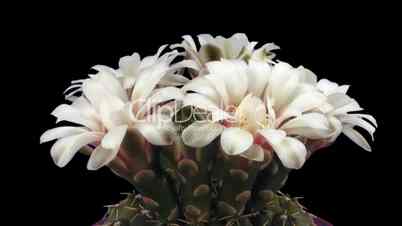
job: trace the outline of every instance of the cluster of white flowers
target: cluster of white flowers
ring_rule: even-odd
[[[172,51],[162,54],[167,46],[161,46],[156,55],[146,57],[141,60],[137,53],[120,59],[118,69],[98,65],[93,67],[98,72],[83,80],[73,81],[73,85],[69,88],[66,97],[72,103],[59,105],[52,113],[60,121],[69,121],[83,126],[63,126],[46,131],[41,138],[41,143],[57,139],[51,150],[51,154],[56,164],[61,167],[65,166],[82,147],[91,147],[88,169],[95,170],[110,163],[117,156],[122,142],[128,129],[136,129],[151,145],[169,145],[181,138],[185,145],[193,147],[204,147],[220,136],[221,150],[228,155],[240,155],[253,161],[264,161],[265,152],[275,152],[285,167],[297,169],[303,165],[309,153],[330,144],[342,133],[366,150],[371,151],[370,146],[363,136],[353,128],[357,126],[367,130],[372,137],[377,125],[373,116],[354,112],[363,110],[358,103],[346,94],[349,86],[345,85],[341,86],[326,79],[317,80],[316,74],[301,66],[295,68],[286,63],[274,60],[275,55],[272,51],[280,48],[272,43],[266,44],[256,49],[257,42],[249,42],[245,34],[236,34],[229,38],[217,37],[206,35],[198,35],[199,46],[190,36],[184,36],[182,43],[171,46]],[[208,113],[207,120],[194,121],[183,130],[178,130],[172,116],[181,108],[191,106],[195,109],[201,109]]]

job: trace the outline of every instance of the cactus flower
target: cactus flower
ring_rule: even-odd
[[[160,87],[159,82],[167,75],[172,82],[172,74],[176,79],[183,76],[173,73],[176,67],[170,66],[171,61],[178,55],[174,52],[167,53],[158,59],[161,48],[156,55],[144,58],[140,63],[136,54],[129,57],[123,57],[120,61],[120,68],[116,70],[100,65],[93,67],[99,72],[86,79],[78,82],[82,84],[74,84],[72,88],[82,91],[82,96],[76,97],[74,91],[66,96],[72,103],[59,105],[51,114],[57,118],[57,122],[66,121],[81,125],[81,127],[69,126],[58,127],[47,131],[41,136],[40,143],[57,139],[51,150],[51,154],[56,164],[60,167],[64,167],[82,147],[90,147],[90,157],[87,168],[91,170],[95,170],[111,162],[117,155],[128,128],[135,128],[153,145],[167,145],[172,143],[172,136],[174,129],[170,119],[158,112],[154,113],[156,106],[172,99],[180,99],[182,94],[178,88],[172,87]]]
[[[275,152],[286,167],[298,169],[302,166],[306,158],[307,151],[302,139],[315,139],[328,137],[331,133],[330,123],[324,113],[315,110],[326,101],[326,96],[310,83],[316,76],[303,67],[294,68],[285,63],[278,63],[273,65],[251,60],[248,64],[238,60],[223,60],[208,63],[206,64],[209,74],[195,79],[183,87],[184,91],[193,91],[187,94],[183,102],[183,106],[191,105],[211,112],[211,119],[203,122],[195,122],[185,129],[182,134],[183,141],[189,146],[200,147],[204,146],[220,135],[222,150],[229,155],[241,155],[252,160],[263,161],[265,151],[271,150]],[[205,134],[202,138],[196,134]]]
[[[70,103],[59,105],[51,114],[57,118],[57,123],[63,121],[73,123],[74,125],[61,126],[45,131],[40,138],[41,143],[56,140],[50,152],[56,165],[63,168],[79,152],[90,155],[86,168],[93,171],[107,165],[114,173],[130,182],[135,191],[117,204],[111,206],[103,219],[95,225],[216,225],[233,225],[268,226],[285,225],[306,226],[331,225],[307,212],[301,204],[279,191],[286,182],[290,171],[301,168],[310,155],[315,151],[333,143],[340,134],[344,134],[365,150],[371,151],[370,144],[354,127],[360,127],[368,132],[373,140],[377,122],[372,115],[358,112],[363,110],[355,100],[347,95],[348,85],[339,85],[326,79],[319,80],[313,72],[301,66],[294,67],[284,62],[274,60],[274,52],[280,48],[271,42],[255,49],[257,42],[250,42],[245,34],[239,33],[227,38],[205,34],[198,36],[198,43],[190,36],[186,35],[180,44],[171,45],[172,50],[163,54],[168,45],[163,45],[154,55],[141,58],[138,53],[122,57],[119,61],[117,69],[102,65],[94,65],[95,74],[89,74],[88,78],[74,81],[65,92],[65,97]]]

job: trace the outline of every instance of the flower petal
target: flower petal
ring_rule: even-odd
[[[147,122],[136,123],[135,127],[146,139],[148,142],[154,145],[169,145],[173,143],[173,136],[172,132],[170,128],[165,128],[157,123]]]
[[[102,102],[109,100],[112,96],[112,94],[98,81],[93,80],[91,79],[87,79],[89,80],[84,81],[82,87],[83,93],[88,99],[93,106],[98,111]],[[116,100],[117,99],[119,98],[115,96]]]
[[[326,138],[330,136],[332,132],[330,125],[330,123],[325,115],[318,113],[307,113],[295,118],[288,121],[280,128],[285,130],[287,134],[292,135],[300,135],[300,136],[312,139],[317,139]]]
[[[248,71],[247,73],[249,77],[248,82],[248,93],[251,93],[258,97],[261,97],[270,77],[272,68],[267,63],[260,61],[250,60],[249,63]]]
[[[377,121],[376,120],[372,115],[366,114],[360,114],[354,113],[353,116],[359,117],[367,120],[371,123],[376,127],[378,127]]]
[[[96,132],[86,132],[88,133],[83,133],[76,135],[71,136],[60,139],[52,146],[51,151],[51,155],[56,165],[60,167],[64,167],[82,147],[88,144],[92,143],[101,139],[103,134]]]
[[[122,72],[124,76],[135,76],[139,67],[141,60],[140,61],[140,56],[138,53],[134,53],[130,56],[125,56],[119,59],[119,68]]]
[[[244,153],[253,143],[253,138],[252,134],[247,131],[240,128],[234,127],[230,128],[225,128],[221,135],[221,146],[224,152],[229,155],[238,155]]]
[[[347,126],[343,128],[342,132],[350,139],[358,145],[367,151],[371,152],[372,150],[369,144],[366,140],[361,134],[351,127]]]
[[[304,92],[294,98],[294,99],[289,105],[285,107],[278,118],[280,118],[279,123],[286,119],[290,117],[297,116],[303,113],[314,109],[318,107],[323,104],[326,100],[326,98],[322,93],[318,92]]]
[[[207,121],[202,122],[196,121],[184,129],[181,136],[184,143],[185,144],[189,146],[199,148],[199,147],[203,147],[210,143],[217,137],[221,134],[224,128],[220,124],[216,123],[207,122]]]
[[[259,162],[264,161],[264,152],[263,148],[258,145],[254,144],[251,147],[240,155],[250,160],[257,161]]]
[[[120,146],[124,138],[127,131],[127,124],[122,126],[116,127],[110,130],[103,138],[100,145],[93,151],[88,162],[87,167],[90,170],[96,170],[107,164],[113,160],[116,156],[120,148]]]
[[[346,94],[347,91],[349,87],[348,85],[344,85],[340,86],[336,83],[328,80],[329,79],[320,79],[322,80],[318,81],[317,86],[326,96],[328,96],[332,94],[338,93],[342,94]]]
[[[244,61],[238,60],[222,60],[220,61],[216,61],[208,62],[206,65],[210,73],[216,75],[220,77],[224,80],[227,92],[230,98],[229,100],[231,104],[235,104],[235,105],[239,104],[244,97],[247,91],[248,87],[248,78],[246,72],[247,66]]]
[[[93,130],[100,130],[100,126],[98,121],[94,118],[90,118],[82,114],[79,110],[75,108],[70,105],[64,104],[62,104],[57,107],[51,114],[57,118],[57,122],[63,121],[67,121],[82,125]]]
[[[183,85],[189,82],[190,80],[182,75],[178,74],[175,74],[169,73],[163,77],[162,78],[159,83],[160,85],[165,86],[178,86]]]
[[[83,96],[80,96],[75,99],[71,105],[72,107],[77,109],[84,115],[89,118],[98,118],[99,116],[94,107],[88,100],[88,99]]]
[[[259,98],[249,93],[242,101],[238,107],[235,114],[236,119],[238,123],[244,124],[242,128],[247,130],[254,134],[258,129],[264,127],[267,123],[267,111],[265,107],[264,102]]]
[[[280,130],[264,129],[259,131],[261,135],[263,135],[270,144],[284,166],[291,169],[297,169],[301,168],[304,163],[306,159],[307,151],[305,145],[297,139],[291,137],[287,137],[285,132]]]
[[[192,106],[209,111],[213,112],[219,109],[218,105],[211,100],[207,97],[203,95],[195,93],[190,93],[186,95],[185,96],[183,100],[183,107],[188,106]]]
[[[330,138],[328,142],[330,143],[334,142],[341,133],[342,133],[343,127],[342,123],[336,117],[332,116],[331,115],[328,119],[330,123],[332,131]]]
[[[208,74],[204,76],[215,88],[216,91],[219,95],[220,96],[219,103],[216,104],[218,104],[226,106],[228,106],[229,102],[229,93],[228,93],[226,85],[222,77],[212,74]]]
[[[47,142],[52,140],[70,136],[86,132],[88,132],[88,130],[83,127],[72,127],[66,126],[64,127],[59,127],[48,130],[43,133],[40,138],[40,143],[42,143]]]
[[[300,78],[300,82],[306,83],[312,85],[316,85],[317,83],[317,77],[312,71],[308,69],[303,67],[304,66],[300,66],[296,69],[299,73]]]
[[[169,69],[167,62],[162,61],[156,64],[151,67],[145,69],[140,73],[138,78],[134,86],[131,99],[134,101],[137,100],[141,100],[147,98],[148,96],[159,82]]]
[[[333,110],[329,113],[333,115],[346,114],[352,111],[358,111],[363,110],[359,105],[357,101],[352,98],[351,98],[345,94],[340,93],[337,93],[329,95],[327,100],[329,104],[333,106],[334,110]]]
[[[354,114],[347,114],[349,115],[340,116],[339,118],[341,122],[353,126],[358,126],[366,130],[370,135],[373,141],[374,139],[374,133],[376,129],[375,127],[366,121],[359,117]]]
[[[107,71],[101,70],[98,69],[100,73],[95,74],[91,79],[92,80],[101,83],[105,90],[107,90],[110,94],[119,98],[124,102],[128,102],[128,97],[125,90],[118,79],[116,78],[115,74],[113,74]]]
[[[201,94],[207,97],[213,101],[217,104],[219,104],[220,98],[220,94],[216,91],[215,87],[209,80],[204,77],[197,77],[190,82],[185,85],[182,89],[184,93],[191,91]]]

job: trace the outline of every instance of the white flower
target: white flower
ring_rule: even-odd
[[[314,87],[315,75],[306,69],[300,67],[296,69],[285,63],[279,63],[272,66],[264,62],[251,60],[248,64],[239,60],[223,60],[206,63],[207,68],[210,74],[195,79],[183,87],[184,92],[191,91],[196,93],[187,93],[183,102],[183,106],[190,105],[211,112],[211,121],[194,122],[183,131],[182,136],[184,143],[190,146],[197,147],[205,146],[220,135],[221,146],[223,151],[229,155],[240,155],[252,160],[260,161],[264,160],[264,149],[273,149],[286,167],[291,168],[301,168],[306,158],[306,149],[300,138],[314,139],[328,137],[331,132],[327,118],[322,114],[314,111],[326,100],[325,96]]]
[[[112,125],[109,118],[102,118],[112,112],[104,112],[108,109],[104,107],[102,113],[91,103],[84,97],[79,97],[70,105],[62,104],[55,109],[51,114],[57,117],[57,122],[62,121],[67,121],[81,125],[81,127],[65,126],[59,127],[46,131],[40,138],[41,143],[53,140],[58,139],[51,149],[51,155],[56,164],[60,167],[64,167],[80,149],[88,145],[97,146],[91,154],[87,167],[91,170],[97,169],[104,165],[108,164],[117,154],[121,143],[125,135],[127,129],[127,125]],[[110,105],[104,102],[102,104]]]
[[[61,167],[65,166],[81,148],[89,145],[96,148],[92,151],[87,167],[91,170],[97,169],[111,162],[117,155],[128,128],[137,129],[152,145],[167,145],[172,143],[172,137],[175,132],[173,124],[168,116],[160,114],[155,107],[173,99],[182,99],[182,93],[179,88],[171,87],[158,88],[159,81],[171,70],[170,65],[173,55],[165,55],[165,59],[160,61],[154,58],[145,58],[142,63],[153,64],[146,67],[135,75],[135,79],[130,81],[130,89],[124,89],[125,80],[119,80],[118,71],[105,67],[96,67],[98,74],[90,75],[89,79],[81,80],[79,84],[72,85],[82,91],[83,96],[72,98],[72,105],[62,104],[51,113],[57,117],[57,121],[68,121],[83,126],[79,127],[66,126],[54,128],[45,132],[40,139],[41,143],[57,139],[51,150],[51,154],[56,164]]]
[[[119,59],[119,68],[116,70],[107,66],[101,65],[97,65],[93,67],[95,69],[99,71],[108,71],[112,73],[120,79],[123,85],[123,88],[127,90],[133,88],[135,83],[139,78],[139,76],[163,65],[165,68],[164,73],[158,84],[158,85],[163,86],[175,86],[182,85],[188,82],[188,79],[182,75],[177,73],[179,69],[181,69],[188,66],[191,67],[191,64],[185,64],[181,62],[177,64],[170,65],[171,63],[179,54],[177,51],[168,52],[162,55],[161,54],[168,45],[164,45],[160,47],[155,55],[144,57],[141,61],[140,55],[136,52],[129,56],[125,56]]]
[[[377,126],[377,122],[373,116],[367,114],[355,113],[364,109],[359,106],[357,101],[349,97],[346,93],[349,87],[348,85],[344,85],[340,86],[336,83],[330,81],[326,79],[322,79],[317,83],[317,87],[327,96],[328,102],[326,106],[323,106],[322,111],[326,113],[334,129],[331,138],[328,142],[331,143],[342,133],[348,137],[354,142],[367,151],[371,151],[371,147],[365,138],[357,131],[353,128],[356,126],[363,128],[371,135],[372,140],[375,140],[373,135]]]
[[[172,45],[172,48],[184,48],[187,57],[194,61],[194,65],[198,65],[199,70],[203,68],[206,62],[219,60],[222,59],[237,59],[261,61],[267,62],[272,60],[276,55],[271,51],[279,49],[279,47],[272,43],[268,43],[257,49],[254,49],[258,42],[250,42],[245,34],[241,33],[237,33],[229,38],[225,38],[221,36],[214,37],[209,34],[204,34],[198,35],[198,39],[200,47],[198,51],[195,41],[188,35],[183,36],[183,43]]]

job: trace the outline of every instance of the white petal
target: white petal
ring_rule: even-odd
[[[87,167],[90,170],[96,170],[112,161],[116,156],[120,148],[120,146],[124,138],[127,131],[127,125],[116,127],[110,130],[103,138],[100,145],[93,151],[88,162]]]
[[[332,131],[331,135],[330,136],[329,142],[331,143],[335,141],[340,134],[342,133],[343,127],[342,123],[335,117],[331,116],[328,119],[330,123]]]
[[[358,126],[366,130],[371,136],[372,140],[374,140],[374,133],[376,129],[376,128],[366,121],[359,117],[353,114],[347,114],[349,115],[341,116],[339,118],[342,123],[343,123],[351,125],[352,127],[354,126]]]
[[[187,44],[194,50],[197,51],[197,48],[195,43],[193,39],[190,35],[186,35],[182,36],[182,37]]]
[[[173,136],[170,130],[170,129],[163,128],[162,126],[157,124],[158,123],[145,122],[141,122],[143,123],[136,123],[135,127],[145,138],[148,142],[154,145],[169,145],[173,143]]]
[[[341,114],[345,114],[352,111],[358,111],[363,110],[359,105],[355,99],[351,98],[345,94],[340,93],[337,93],[329,95],[327,100],[329,104],[331,104],[334,108],[334,109],[331,113],[331,114],[336,115]]]
[[[100,72],[92,77],[92,81],[93,80],[100,83],[110,94],[119,98],[124,102],[128,101],[128,98],[126,92],[123,87],[119,80],[118,80],[114,74],[104,71],[100,71]]]
[[[186,68],[188,68],[193,69],[197,71],[201,69],[197,63],[193,60],[183,60],[179,62],[172,65],[170,69],[170,70],[174,70],[175,71],[179,69]]]
[[[42,143],[47,142],[52,140],[70,136],[86,132],[88,132],[88,130],[83,127],[69,127],[65,126],[67,127],[59,127],[48,130],[43,133],[40,138],[40,143]]]
[[[178,86],[186,84],[190,81],[189,79],[179,74],[175,74],[169,73],[163,77],[162,78],[159,83],[160,85],[165,86]]]
[[[139,67],[141,60],[140,61],[140,56],[138,53],[134,53],[130,56],[125,56],[119,59],[119,68],[123,73],[123,75],[128,76],[135,76],[136,73]]]
[[[162,88],[156,89],[154,93],[148,98],[146,102],[141,108],[137,114],[137,118],[142,118],[142,116],[146,113],[150,111],[156,106],[159,104],[163,103],[170,100],[181,101],[183,100],[184,96],[183,92],[179,88],[173,87],[164,87],[166,88]]]
[[[287,90],[283,90],[283,84],[291,78],[293,68],[288,64],[283,62],[278,62],[280,63],[275,64],[273,68],[272,69],[272,73],[270,77],[269,78],[269,87],[271,99],[275,102],[274,105],[278,105],[278,97],[280,98],[282,92],[286,91]]]
[[[317,86],[323,93],[327,96],[331,94],[336,93],[336,92],[338,85],[337,83],[329,81],[328,79],[322,79],[318,81]]]
[[[123,125],[111,129],[108,132],[103,138],[101,144],[101,146],[107,149],[114,149],[119,148],[122,141],[126,133],[128,127],[127,125]]]
[[[263,135],[273,148],[275,152],[281,161],[284,166],[291,169],[298,169],[302,167],[306,159],[307,151],[305,145],[297,139],[290,137],[286,137],[286,133],[282,131],[275,130],[269,129],[263,129],[265,130],[260,130],[260,134]]]
[[[183,93],[179,88],[173,87],[166,87],[164,88],[160,88],[156,90],[155,91],[153,95],[149,97],[146,104],[147,104],[152,107],[158,104],[165,102],[169,100],[182,100],[184,97]]]
[[[109,102],[106,100],[101,102],[99,112],[103,125],[108,129],[110,129],[123,123],[127,121],[123,120],[126,118],[123,112],[126,105],[118,99],[116,98],[110,98]]]
[[[288,118],[293,116],[297,116],[303,113],[314,109],[315,108],[317,108],[324,103],[325,103],[326,99],[324,95],[319,92],[305,92],[295,97],[293,101],[287,106],[284,109],[281,113],[279,117],[282,118],[278,121],[280,122]]]
[[[57,107],[51,114],[57,118],[57,122],[63,121],[67,121],[83,125],[92,130],[100,130],[100,126],[97,120],[98,119],[87,117],[81,113],[78,109],[75,108],[70,105],[62,104]]]
[[[267,111],[265,107],[264,103],[260,98],[253,96],[250,94],[245,97],[236,110],[235,116],[238,123],[242,124],[242,128],[254,133],[260,128],[265,127],[267,118]]]
[[[134,87],[131,99],[134,101],[137,100],[142,100],[148,97],[148,96],[159,82],[169,69],[168,64],[165,62],[161,62],[153,66],[148,68],[141,72],[134,86]]]
[[[89,132],[67,137],[60,139],[52,146],[51,151],[51,155],[56,165],[60,167],[64,167],[82,147],[93,142],[98,141],[102,138],[102,134],[95,132]]]
[[[208,74],[204,76],[215,88],[216,92],[218,93],[220,97],[219,104],[223,104],[224,106],[228,106],[229,102],[229,93],[228,93],[226,85],[223,79],[218,75],[210,74]]]
[[[111,74],[116,73],[114,72],[117,71],[112,68],[108,66],[102,65],[96,65],[91,68],[97,71],[104,71],[109,73],[113,73]],[[94,75],[95,74],[90,74],[89,76],[91,79]]]
[[[271,52],[274,50],[280,49],[280,47],[273,43],[269,43],[265,44],[261,47],[255,50],[252,54],[251,59],[256,60],[262,61],[266,62],[274,58],[276,54]],[[252,51],[257,43],[253,42],[251,42],[248,47],[248,49]]]
[[[317,87],[327,96],[338,93],[341,94],[346,94],[349,88],[349,85],[344,85],[340,86],[336,83],[328,80],[329,79],[322,79],[317,83]]]
[[[100,82],[93,80],[89,79],[85,81],[84,81],[82,86],[83,92],[83,93],[94,107],[97,110],[99,110],[100,105],[103,100],[104,102],[106,98],[107,100],[111,94],[110,94]]]
[[[235,58],[239,57],[240,54],[243,49],[247,46],[249,42],[247,36],[243,33],[237,33],[228,39],[227,40],[230,44],[225,46],[226,52],[226,57],[231,58]]]
[[[258,145],[254,144],[251,147],[240,155],[250,160],[256,161],[260,162],[264,160],[264,152],[263,148]]]
[[[357,117],[363,118],[367,120],[372,123],[375,127],[379,127],[378,126],[376,119],[371,115],[367,114],[360,114],[354,113],[353,115]]]
[[[217,123],[213,123],[205,121],[206,122],[200,122],[196,121],[184,129],[182,133],[182,138],[184,143],[189,146],[199,148],[199,147],[203,147],[210,143],[217,137],[221,134],[223,130],[223,126]]]
[[[216,75],[220,77],[224,80],[227,92],[230,98],[229,100],[231,104],[238,105],[246,94],[248,87],[248,78],[246,72],[247,67],[244,61],[238,60],[223,60],[219,61],[208,62],[206,65],[210,73]]]
[[[199,41],[200,45],[205,45],[211,43],[215,42],[214,41],[214,38],[209,34],[201,34],[197,36]]]
[[[79,96],[81,97],[76,98],[71,105],[72,107],[77,109],[84,115],[89,118],[97,118],[99,117],[98,114],[94,108],[94,107],[88,100],[88,99],[83,96]]]
[[[185,96],[183,100],[183,107],[186,106],[192,106],[209,111],[211,111],[211,112],[219,109],[218,105],[207,97],[203,95],[195,93],[190,93],[186,95]]]
[[[327,117],[322,114],[318,113],[307,113],[295,118],[288,121],[280,128],[284,130],[290,135],[299,135],[307,138],[314,139],[326,138],[330,136],[332,132],[329,121],[328,121]]]
[[[226,112],[219,108],[220,107],[213,102],[213,101],[202,95],[195,93],[189,93],[184,97],[183,102],[183,107],[188,106],[192,106],[208,111],[212,113],[212,119],[214,122],[228,118],[230,118],[230,115]]]
[[[265,88],[267,85],[269,78],[271,74],[271,67],[267,63],[260,61],[249,60],[248,75],[249,76],[248,83],[248,92],[253,94],[256,96],[261,97]]]
[[[300,81],[308,84],[315,85],[317,84],[317,77],[312,71],[308,69],[303,67],[304,66],[301,66],[296,69],[299,73],[300,77]]]
[[[369,144],[366,140],[361,134],[351,127],[345,126],[347,127],[344,127],[342,132],[350,139],[358,145],[367,151],[370,151],[371,153],[371,148]]]
[[[225,128],[221,135],[221,146],[224,152],[229,155],[237,155],[241,154],[247,150],[253,143],[253,138],[252,134],[245,130],[235,127],[231,127],[233,128]]]
[[[216,91],[215,87],[207,78],[203,77],[197,77],[190,82],[185,85],[182,89],[184,93],[191,91],[201,94],[207,97],[212,100],[217,104],[219,104],[220,100],[220,94]]]
[[[269,82],[271,91],[271,99],[273,99],[275,108],[278,109],[282,109],[286,105],[290,103],[291,99],[296,91],[298,87],[300,79],[299,72],[288,64],[281,62],[274,66]]]

